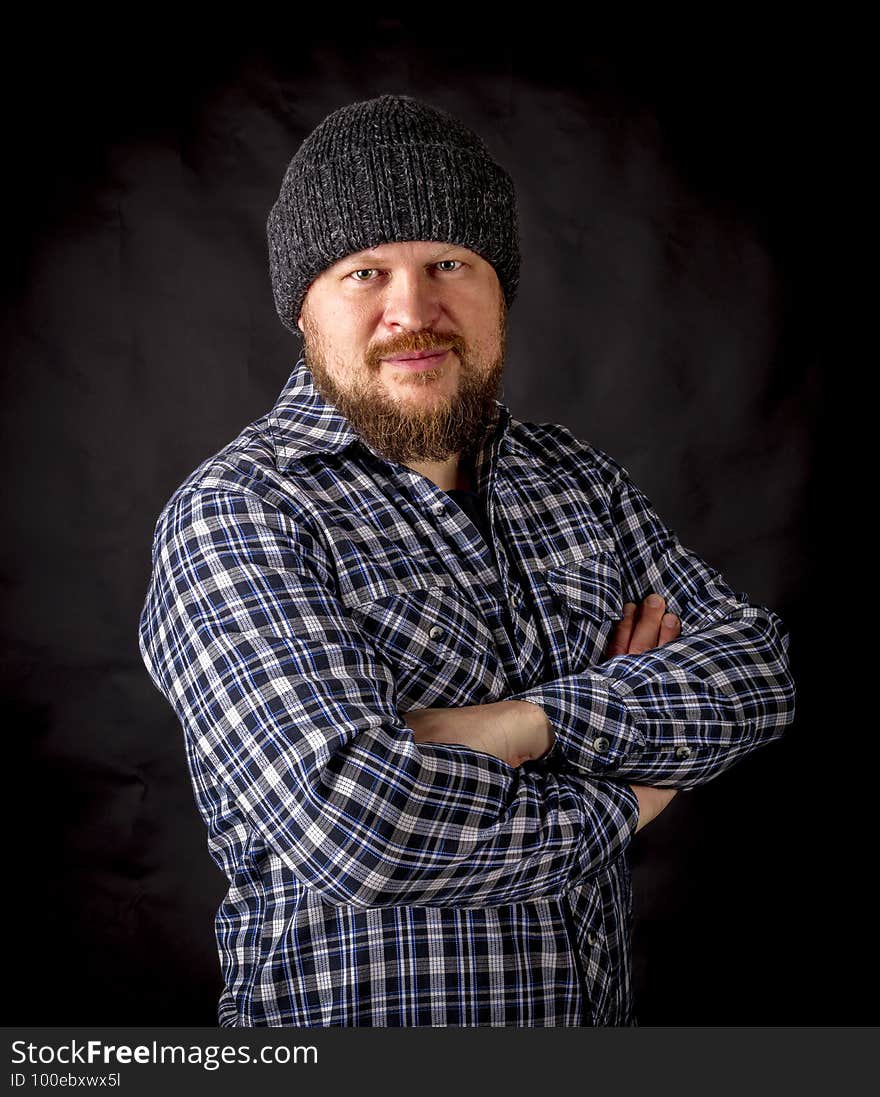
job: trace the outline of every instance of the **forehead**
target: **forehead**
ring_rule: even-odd
[[[406,241],[385,243],[349,254],[338,261],[334,266],[355,263],[362,261],[391,263],[412,261],[421,262],[430,262],[453,252],[479,257],[467,247],[443,241]]]

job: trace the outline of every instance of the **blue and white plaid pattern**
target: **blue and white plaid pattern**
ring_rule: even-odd
[[[140,623],[140,647],[149,672],[181,720],[197,803],[209,831],[209,849],[231,883],[215,921],[225,985],[219,1006],[220,1026],[554,1026],[634,1024],[630,955],[631,885],[625,855],[639,816],[631,782],[687,788],[705,782],[751,750],[780,736],[795,714],[784,624],[769,610],[733,593],[721,576],[682,546],[619,464],[558,425],[517,422],[499,402],[494,430],[476,457],[477,489],[488,506],[495,557],[463,509],[428,479],[376,454],[319,395],[300,360],[274,408],[188,477],[165,505],[155,530],[152,579]],[[402,715],[412,708],[473,705],[506,698],[532,700],[547,710],[558,739],[548,756],[516,769],[489,755],[458,746],[415,743]],[[625,600],[639,601],[657,589],[682,621],[682,637],[659,649],[602,661],[609,634]]]

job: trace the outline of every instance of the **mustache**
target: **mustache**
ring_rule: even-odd
[[[401,333],[398,337],[373,347],[367,352],[366,359],[367,364],[371,369],[378,370],[382,359],[404,353],[437,350],[452,350],[461,360],[466,354],[466,341],[455,333],[439,333],[426,329],[421,331]]]

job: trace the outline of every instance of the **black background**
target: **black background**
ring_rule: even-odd
[[[449,110],[477,130],[516,181],[524,273],[510,317],[504,398],[519,419],[561,421],[620,460],[686,544],[789,625],[798,691],[797,721],[788,736],[704,787],[682,796],[634,841],[636,998],[641,1025],[850,1025],[876,1022],[867,843],[870,721],[843,702],[853,688],[836,644],[840,612],[828,598],[829,577],[850,567],[832,511],[837,485],[828,462],[829,375],[822,328],[829,274],[823,259],[831,215],[825,193],[831,157],[833,46],[817,28],[779,31],[731,17],[706,26],[636,28],[604,37],[590,24],[541,25],[535,11],[480,24],[453,11],[353,17],[350,12],[187,26],[134,15],[124,32],[107,22],[21,20],[9,28],[3,74],[6,111],[4,373],[3,701],[8,749],[7,1003],[14,1024],[213,1025],[220,983],[211,922],[225,884],[209,857],[186,770],[181,731],[139,660],[136,623],[148,583],[152,529],[161,506],[188,472],[274,403],[300,348],[273,312],[264,224],[290,158],[305,135],[337,106],[388,91],[411,94]]]

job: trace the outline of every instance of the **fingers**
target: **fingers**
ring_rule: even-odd
[[[638,608],[635,602],[624,603],[624,617],[613,627],[606,653],[606,659],[621,654],[639,654],[674,640],[681,634],[681,624],[679,618],[674,614],[664,612],[666,604],[664,597],[653,591]]]
[[[661,638],[662,620],[664,616],[665,598],[653,591],[643,602],[629,645],[629,654],[639,654],[659,646]]]
[[[675,614],[669,613],[665,613],[661,619],[661,624],[657,646],[661,646],[666,643],[677,638],[681,632],[681,625],[680,620]]]
[[[606,658],[610,658],[616,655],[627,654],[629,650],[629,645],[635,622],[636,603],[632,602],[626,602],[623,608],[624,617],[613,628],[606,651]]]

